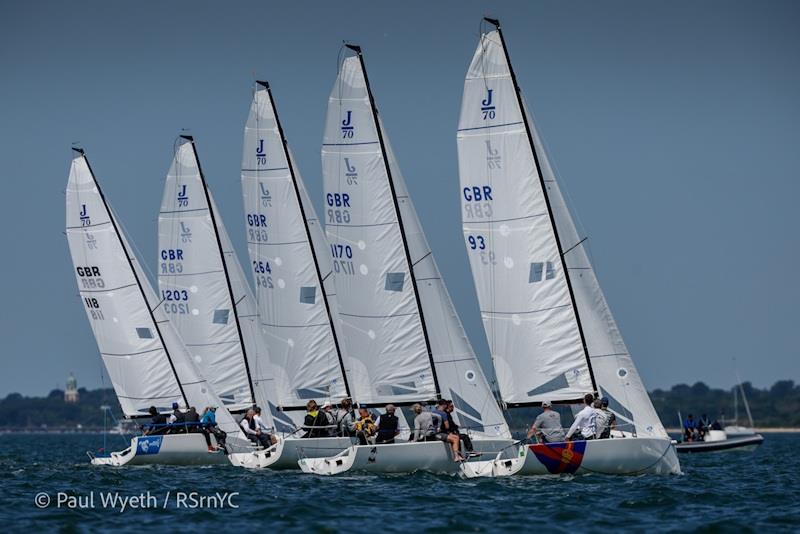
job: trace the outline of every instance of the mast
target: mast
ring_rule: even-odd
[[[199,173],[210,215],[217,245],[224,272],[227,287],[241,348],[252,401],[255,405],[256,399],[255,392],[249,367],[249,364],[237,309],[237,303],[234,296],[224,252],[222,246],[214,210],[212,204],[208,188],[192,136],[188,135],[180,135],[180,138],[184,139],[190,142],[195,160],[197,164]]]
[[[501,43],[519,106],[529,143],[534,159],[538,176],[544,197],[560,258],[564,267],[564,273],[582,345],[594,393],[598,391],[586,340],[581,321],[563,248],[559,236],[553,212],[547,190],[537,151],[534,144],[528,119],[523,103],[521,92],[510,59],[498,19],[484,17],[485,21],[495,26]]]
[[[421,326],[429,359],[437,399],[442,398],[435,365],[423,310],[419,296],[416,278],[404,227],[389,163],[381,126],[378,120],[378,112],[376,107],[362,53],[360,46],[349,44],[344,45],[357,54],[364,77],[367,92],[380,146],[388,181],[392,195],[393,204],[398,222],[407,263],[409,267],[409,274],[420,319]]]
[[[344,383],[345,391],[348,398],[351,395],[343,360],[341,349],[327,294],[324,287],[324,283],[309,227],[295,174],[294,166],[288,150],[288,145],[277,111],[268,82],[264,81],[257,81],[255,82],[265,88],[268,94],[270,103],[275,120],[279,135],[281,139],[282,147],[289,169],[294,191],[300,211],[306,236],[310,247],[315,269],[327,315]]]
[[[129,253],[122,237],[114,216],[107,202],[103,192],[97,180],[83,149],[73,147],[73,150],[81,155],[84,160],[91,175],[96,188],[106,210],[126,259],[136,282],[141,295],[145,303],[149,314],[160,340],[162,346],[164,350],[185,404],[188,408],[189,403],[166,344],[164,341],[161,331],[149,303],[138,275],[134,267]]]

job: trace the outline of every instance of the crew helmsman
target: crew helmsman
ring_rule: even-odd
[[[573,423],[566,434],[566,439],[572,441],[590,440],[595,438],[596,432],[596,423],[597,411],[593,406],[595,398],[593,394],[589,393],[584,396],[585,407],[576,415]]]
[[[376,440],[376,444],[390,444],[395,442],[395,438],[399,433],[399,420],[395,413],[396,409],[394,405],[388,404],[385,408],[385,413],[379,416],[376,422],[377,429]]]
[[[542,405],[543,412],[536,418],[527,435],[528,439],[536,435],[538,442],[547,443],[561,442],[565,441],[565,434],[561,422],[560,414],[552,409],[552,402],[543,400]]]

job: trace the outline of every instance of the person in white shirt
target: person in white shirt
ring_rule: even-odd
[[[576,418],[565,436],[568,441],[577,441],[594,439],[596,434],[596,422],[597,412],[593,405],[595,399],[593,394],[586,394],[584,398],[585,406],[575,417]]]
[[[250,440],[257,445],[260,445],[266,448],[270,446],[270,441],[268,436],[261,434],[256,427],[255,418],[255,410],[251,409],[246,412],[245,417],[240,421],[240,426]]]
[[[261,415],[262,411],[260,407],[256,406],[254,409],[255,414],[253,418],[255,425],[257,434],[267,437],[265,438],[267,439],[261,438],[261,441],[269,441],[269,443],[273,444],[277,443],[277,438],[272,433],[272,429],[266,425]]]

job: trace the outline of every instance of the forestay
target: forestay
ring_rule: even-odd
[[[326,227],[337,264],[336,280],[347,343],[353,358],[351,366],[360,402],[373,403],[422,401],[441,396],[453,399],[460,425],[487,436],[509,437],[509,432],[458,318],[426,240],[395,157],[378,118],[374,113],[360,55],[344,59],[330,98],[322,154],[326,204]]]
[[[239,435],[238,426],[207,382],[202,378],[178,334],[163,311],[116,219],[107,204],[81,150],[72,162],[66,194],[66,232],[82,300],[107,371],[126,417],[145,416],[150,405],[167,412],[174,401],[185,407],[220,406],[216,420],[226,432]]]
[[[285,410],[304,410],[307,400],[339,399],[350,394],[342,363],[345,347],[336,330],[338,322],[336,298],[331,273],[330,252],[304,184],[285,142],[268,86],[260,81],[253,99],[245,130],[241,177],[246,217],[248,245],[263,330],[267,336],[276,384],[278,403]]]
[[[486,332],[498,378],[500,392],[504,401],[511,404],[575,400],[594,389],[553,226],[502,45],[496,31],[483,35],[466,77],[458,134],[463,229]]]
[[[255,403],[265,406],[269,399],[270,380],[266,347],[258,328],[256,305],[220,216],[201,170],[194,143],[189,137],[182,136],[166,179],[159,219],[159,248],[158,277],[164,309],[170,316],[202,373],[211,383],[229,410],[244,411]]]

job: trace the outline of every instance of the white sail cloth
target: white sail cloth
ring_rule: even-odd
[[[508,429],[464,332],[427,243],[392,150],[378,118],[373,115],[364,73],[358,55],[344,59],[329,101],[322,155],[326,205],[326,227],[335,262],[340,264],[335,277],[346,341],[352,358],[349,363],[350,375],[360,402],[374,404],[431,400],[438,395],[454,399],[459,425],[486,436],[509,437]],[[378,126],[382,133],[388,161],[384,159],[378,135]]]
[[[118,223],[103,198],[85,157],[81,154],[73,158],[66,194],[66,231],[81,298],[107,371],[126,417],[146,416],[149,406],[155,406],[161,411],[169,410],[174,401],[185,407],[194,406],[201,410],[207,406],[219,406],[217,420],[221,428],[232,435],[241,436],[237,424],[210,386],[197,370],[179,335],[162,309]]]
[[[263,85],[255,93],[245,129],[241,177],[246,217],[248,249],[256,285],[256,291],[262,329],[269,345],[273,374],[276,378],[277,404],[287,410],[304,410],[307,400],[340,399],[348,394],[340,354],[345,348],[335,329],[338,319],[328,246],[300,175],[291,155],[285,149],[269,92]]]
[[[568,210],[530,116],[519,105],[499,33],[494,31],[483,34],[466,77],[458,136],[464,234],[503,400],[511,404],[575,399],[592,390],[592,373],[600,394],[609,397],[611,407],[621,418],[620,429],[635,430],[638,435],[666,436],[606,302]],[[588,354],[583,351],[575,310],[572,305],[563,267],[566,262]],[[526,114],[546,190],[542,190],[539,172],[526,132],[522,112]],[[551,224],[545,194],[550,204],[556,229]],[[555,229],[566,256],[560,257]]]
[[[529,115],[534,144],[538,153],[548,194],[571,278],[572,285],[592,365],[592,369],[600,395],[608,398],[610,408],[619,416],[618,426],[621,430],[630,431],[634,430],[638,436],[668,437],[628,350],[606,300],[585,249],[586,241],[578,244],[581,240],[547,157],[543,144]]]
[[[509,403],[574,400],[594,390],[557,243],[505,55],[496,31],[483,35],[466,77],[458,134],[463,229],[485,327],[503,400]]]
[[[182,139],[167,175],[159,218],[159,248],[158,279],[161,292],[162,307],[172,320],[204,377],[208,379],[229,410],[244,411],[256,403],[264,406],[269,397],[268,355],[258,328],[255,301],[246,282],[221,218],[202,176],[193,141]]]

